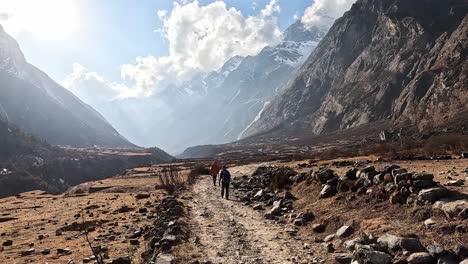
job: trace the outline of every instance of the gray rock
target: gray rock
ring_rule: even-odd
[[[115,259],[114,259],[109,263],[113,264],[131,264],[131,259],[128,257],[119,257]]]
[[[429,228],[435,225],[436,223],[433,219],[429,218],[430,219],[426,219],[424,222],[425,227],[428,228]]]
[[[430,244],[427,246],[427,250],[429,254],[435,258],[437,258],[441,256],[445,253],[445,251],[443,247],[437,244]]]
[[[352,251],[354,250],[356,245],[359,244],[360,240],[359,238],[355,238],[355,239],[348,240],[344,242],[344,246],[348,251]]]
[[[378,238],[377,242],[381,247],[386,249],[390,251],[395,251],[400,249],[400,242],[402,238],[391,234],[389,234],[388,233],[383,235]]]
[[[34,248],[31,248],[29,249],[21,252],[22,257],[23,256],[29,256],[35,253],[35,249]]]
[[[447,196],[448,194],[448,190],[445,188],[440,186],[438,187],[431,188],[429,189],[421,190],[418,195],[418,198],[423,201],[427,201],[432,203],[437,201]]]
[[[319,223],[320,224],[316,224],[312,225],[312,228],[314,232],[319,233],[323,233],[325,231],[326,227],[326,225]]]
[[[425,252],[426,250],[419,240],[415,238],[402,238],[400,241],[400,247],[401,249],[412,253],[419,252]]]
[[[352,255],[347,253],[336,253],[335,255],[334,253],[334,258],[337,263],[342,264],[350,264],[352,260]]]
[[[281,207],[282,203],[282,200],[278,200],[278,201],[273,202],[273,206],[269,212],[269,214],[274,215],[279,215],[281,212],[282,211]]]
[[[349,226],[345,225],[338,229],[336,233],[336,236],[340,238],[345,238],[349,236],[354,232],[354,228],[351,226]]]
[[[7,240],[3,242],[2,246],[12,246],[13,245],[13,241],[11,240]]]
[[[409,264],[427,264],[434,263],[435,261],[435,260],[429,253],[425,252],[417,252],[419,253],[414,253],[409,256],[407,260]]]
[[[391,264],[392,262],[392,257],[386,253],[375,250],[372,247],[364,245],[365,246],[359,246],[354,252],[354,258],[361,264]]]
[[[433,210],[439,210],[443,211],[448,218],[453,218],[458,216],[464,209],[468,208],[468,201],[464,200],[458,200],[454,201],[437,201],[437,202],[433,204]]]
[[[297,200],[297,199],[291,192],[287,191],[286,191],[284,195],[284,199],[289,200]]]
[[[332,235],[329,235],[324,238],[324,242],[329,242],[335,239],[335,234],[330,234]]]
[[[263,205],[262,204],[258,204],[254,206],[253,205],[253,210],[254,210],[258,211],[263,210]]]
[[[327,198],[333,196],[336,192],[333,186],[326,184],[325,184],[320,193],[320,198]]]
[[[174,261],[174,256],[169,254],[159,254],[156,259],[155,264],[172,264]]]
[[[392,176],[395,177],[397,175],[402,174],[407,172],[407,170],[403,168],[395,168],[397,169],[393,169],[391,172]]]
[[[451,180],[446,182],[445,185],[446,186],[463,186],[465,182],[464,180],[460,179],[456,180]]]
[[[413,174],[412,177],[411,177],[413,181],[419,181],[417,180],[424,181],[433,181],[434,177],[433,174],[425,173],[417,173]]]

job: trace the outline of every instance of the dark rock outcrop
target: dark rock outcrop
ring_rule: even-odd
[[[307,133],[320,134],[383,121],[396,126],[409,124],[422,130],[429,130],[448,123],[466,123],[468,91],[465,86],[468,81],[467,53],[468,47],[468,7],[464,0],[447,1],[443,0],[416,0],[412,1],[400,0],[359,0],[342,18],[338,19],[311,55],[284,93],[276,98],[265,110],[259,120],[251,126],[244,136],[258,134],[264,137],[280,136],[284,137],[300,135]]]

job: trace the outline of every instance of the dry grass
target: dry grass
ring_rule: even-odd
[[[62,236],[56,236],[55,231],[74,222],[80,223],[83,210],[86,223],[95,225],[96,230],[89,232],[89,239],[93,246],[109,247],[109,256],[112,258],[131,255],[135,264],[140,262],[140,255],[144,250],[144,244],[141,239],[142,246],[131,246],[125,237],[132,233],[134,229],[152,224],[152,220],[142,214],[138,213],[138,209],[144,207],[144,203],[148,201],[155,205],[166,192],[154,189],[160,182],[159,178],[149,173],[148,168],[138,170],[142,174],[133,174],[89,183],[91,188],[107,188],[100,192],[64,195],[52,195],[39,191],[25,193],[17,197],[8,197],[0,200],[0,218],[13,218],[0,224],[0,234],[5,234],[0,237],[0,243],[10,238],[14,241],[13,246],[4,248],[0,255],[0,263],[67,263],[68,259],[72,259],[77,263],[81,263],[82,259],[93,255],[81,230],[64,231]],[[29,249],[29,243],[33,243],[36,251],[34,255],[22,257],[19,252]],[[73,251],[70,255],[60,256],[56,255],[56,249],[67,247]],[[133,195],[139,192],[146,192],[151,193],[151,198],[138,200]],[[112,213],[124,205],[133,209],[130,213]],[[115,240],[99,239],[102,234],[106,236],[115,231]],[[52,250],[50,255],[42,255],[38,252],[48,247]],[[84,209],[94,204],[96,209]],[[44,234],[44,239],[40,240],[38,236]]]

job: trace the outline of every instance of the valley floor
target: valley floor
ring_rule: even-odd
[[[330,239],[336,253],[346,253],[343,243],[347,239],[359,237],[361,231],[379,235],[389,233],[397,235],[418,237],[425,246],[436,242],[447,249],[453,250],[457,246],[468,244],[467,230],[468,220],[449,219],[437,213],[421,218],[420,214],[430,214],[431,205],[391,204],[388,200],[374,201],[371,194],[356,196],[355,200],[348,199],[355,194],[350,192],[340,193],[333,197],[322,199],[318,198],[321,188],[320,184],[297,183],[292,186],[289,191],[297,198],[289,211],[274,220],[265,219],[265,215],[272,207],[263,204],[261,211],[252,208],[262,202],[245,203],[243,193],[231,187],[230,200],[221,199],[219,186],[214,187],[210,176],[200,175],[197,180],[174,197],[183,205],[184,215],[180,218],[190,231],[188,236],[180,240],[166,252],[175,259],[173,263],[333,263],[335,255],[329,251],[323,240],[351,221],[356,231],[344,239]],[[160,231],[150,231],[160,228],[165,237],[171,222],[159,220],[165,216],[159,205],[166,193],[158,187],[161,183],[156,174],[162,168],[156,167],[129,169],[125,174],[110,179],[82,184],[61,195],[51,195],[38,191],[26,193],[18,196],[0,199],[0,243],[12,241],[12,245],[0,245],[0,263],[94,263],[93,257],[85,239],[80,224],[84,219],[90,229],[89,236],[94,246],[100,246],[106,249],[106,264],[117,257],[129,256],[133,263],[145,263],[142,253],[147,252],[152,236]],[[467,180],[464,171],[468,166],[468,159],[458,159],[438,161],[376,161],[377,157],[356,157],[347,160],[375,166],[379,170],[390,164],[397,164],[409,171],[433,173],[436,181],[443,185],[450,180]],[[277,161],[239,165],[234,164],[229,168],[235,181],[245,175],[248,180],[259,166],[287,166],[299,173],[311,171],[311,167],[302,167],[310,160],[289,162]],[[293,225],[294,215],[302,212],[313,212],[315,218],[308,224],[297,226]],[[459,186],[446,186],[452,192],[458,194],[457,198],[467,201],[468,187],[466,183]],[[333,166],[331,160],[316,162],[316,166],[326,166],[333,169],[338,175],[344,175],[350,166]],[[316,233],[311,226],[320,223],[326,224],[323,232]],[[431,228],[426,228],[423,221],[429,217],[435,222]],[[188,171],[187,164],[171,164]],[[156,259],[156,263],[172,263],[163,261]],[[138,193],[147,195],[137,199]],[[284,196],[284,191],[277,194]],[[57,233],[60,228],[63,232]]]

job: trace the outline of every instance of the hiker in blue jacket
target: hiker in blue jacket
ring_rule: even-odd
[[[219,183],[221,186],[221,195],[222,199],[224,197],[224,193],[226,193],[226,199],[229,200],[229,186],[231,178],[230,172],[227,169],[226,165],[224,165],[220,173],[219,182]]]

